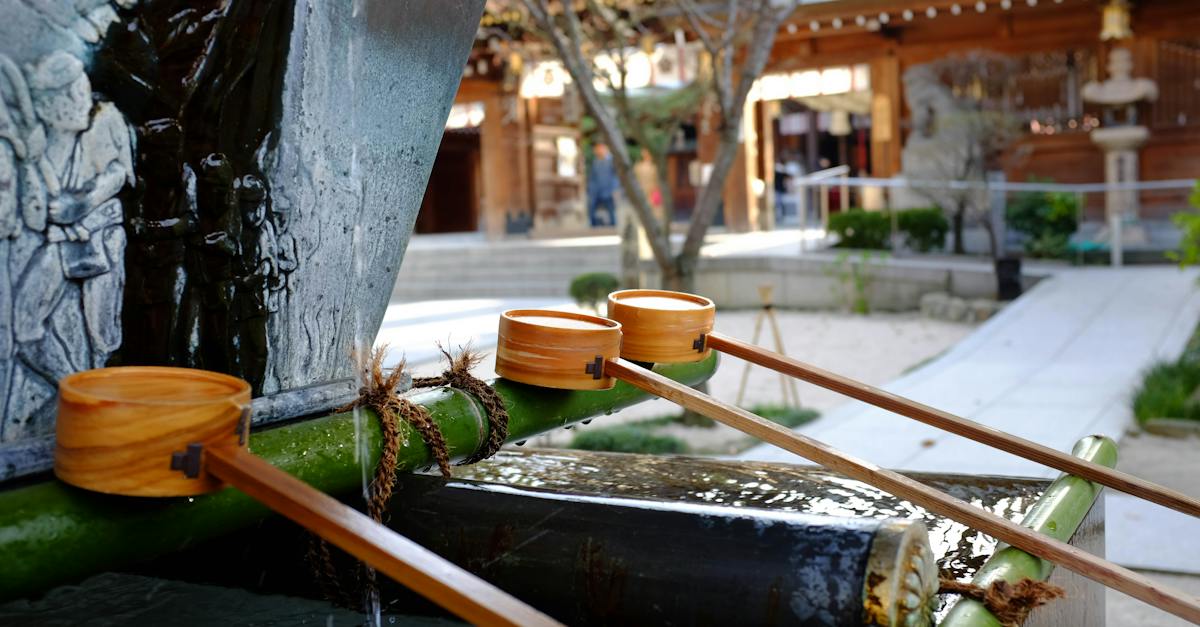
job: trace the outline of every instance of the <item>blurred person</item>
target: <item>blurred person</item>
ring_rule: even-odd
[[[670,219],[666,214],[656,166],[649,150],[642,148],[640,152],[641,158],[633,169],[633,173],[646,196],[656,218],[664,230],[670,233]],[[636,227],[638,246],[638,257],[645,259],[651,258],[650,246],[646,235],[644,226],[637,220],[635,216],[631,216]]]
[[[593,146],[594,155],[588,175],[587,185],[589,218],[592,226],[615,226],[615,210],[614,197],[618,183],[615,166],[607,145],[600,141]]]

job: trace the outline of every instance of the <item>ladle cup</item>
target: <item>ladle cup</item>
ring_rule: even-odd
[[[201,370],[161,367],[101,368],[70,375],[61,380],[54,473],[64,482],[93,491],[131,496],[188,496],[217,491],[228,483],[465,620],[483,625],[558,625],[555,621],[495,587],[249,452],[250,385],[239,378]]]

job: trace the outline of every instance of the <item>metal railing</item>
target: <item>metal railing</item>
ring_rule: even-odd
[[[856,190],[859,206],[868,205],[867,209],[889,209],[915,206],[913,196],[908,196],[909,204],[895,201],[907,191],[915,192],[927,206],[942,204],[933,200],[939,191],[960,194],[970,191],[973,204],[987,208],[972,213],[985,215],[997,232],[1002,247],[1013,240],[1006,235],[1005,210],[1010,196],[1033,193],[1074,195],[1077,224],[1083,225],[1088,214],[1097,215],[1098,219],[1088,223],[1094,228],[1096,223],[1103,223],[1094,234],[1103,235],[1107,243],[1085,242],[1093,245],[1107,247],[1112,265],[1123,265],[1129,228],[1143,228],[1135,223],[1135,209],[1142,192],[1154,192],[1170,198],[1167,204],[1178,204],[1171,212],[1185,210],[1187,193],[1196,187],[1197,179],[1174,179],[1114,183],[1104,182],[1082,183],[1016,182],[1002,180],[933,180],[896,178],[851,177],[847,166],[839,166],[790,179],[790,192],[783,195],[783,205],[794,204],[798,207],[799,227],[812,227],[810,207],[813,202],[819,207],[819,228],[828,231],[832,184],[836,180],[840,208],[844,211],[850,207],[850,188]],[[893,233],[896,233],[896,213],[893,212]],[[788,223],[789,216],[781,216],[781,222]],[[1144,238],[1146,234],[1139,232],[1133,236]],[[863,202],[870,197],[874,202]]]
[[[812,201],[810,188],[816,188],[816,199],[820,210],[819,217],[822,225],[827,224],[830,211],[829,182],[835,178],[838,182],[840,207],[843,211],[849,208],[849,187],[846,182],[850,173],[850,167],[846,165],[841,165],[791,179],[790,184],[804,188],[804,193],[795,195],[794,203],[797,208],[797,217],[801,225],[807,224]],[[785,198],[791,194],[784,194]]]

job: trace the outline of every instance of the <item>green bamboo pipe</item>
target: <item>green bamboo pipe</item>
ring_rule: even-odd
[[[0,492],[0,600],[24,597],[101,571],[115,569],[181,549],[195,543],[235,531],[270,515],[269,510],[234,488],[191,498],[145,498],[114,496],[84,491],[52,479]],[[322,491],[337,495],[360,494],[364,477],[369,477],[380,455],[382,440],[378,422],[369,412],[361,412],[358,419],[350,412],[302,421],[253,433],[250,442],[251,451]],[[602,414],[608,414],[648,398],[647,394],[622,381],[608,391],[568,391],[534,387],[500,379],[491,383],[509,408],[509,441],[517,441]],[[442,388],[414,395],[411,400],[426,407],[442,430],[452,457],[460,460],[481,447],[487,434],[483,406],[468,393]],[[416,431],[406,424],[402,428],[402,445],[398,458],[398,471],[409,471],[432,464],[432,456]],[[700,362],[654,366],[656,372],[691,386],[707,380],[717,368],[716,356]]]
[[[1047,489],[1025,515],[1022,524],[1042,534],[1064,542],[1069,542],[1101,493],[1103,486],[1073,475],[1061,474]],[[1014,583],[1026,578],[1044,582],[1051,574],[1055,565],[1011,546],[1002,545],[985,563],[976,574],[972,582],[985,588],[999,579]],[[962,598],[940,624],[943,627],[1002,627],[1001,623],[978,601]],[[1105,436],[1088,436],[1078,441],[1071,452],[1076,457],[1112,468],[1117,464],[1117,445]]]

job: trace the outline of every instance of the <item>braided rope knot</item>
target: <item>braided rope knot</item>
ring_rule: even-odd
[[[439,376],[414,379],[413,386],[417,388],[446,386],[463,391],[474,397],[483,405],[488,423],[488,435],[484,445],[463,461],[461,465],[469,465],[488,458],[497,453],[508,438],[509,415],[501,397],[490,385],[470,374],[470,370],[482,362],[483,356],[473,351],[470,346],[460,346],[456,356],[439,344],[439,349],[447,361],[448,367]]]
[[[1065,592],[1061,587],[1045,582],[1026,578],[1014,583],[999,579],[986,587],[967,582],[961,582],[943,576],[940,583],[939,594],[955,594],[980,602],[1004,627],[1020,627],[1034,608],[1044,605],[1055,599],[1065,597]]]

